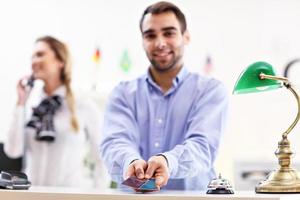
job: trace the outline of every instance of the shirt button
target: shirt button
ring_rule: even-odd
[[[159,147],[161,145],[157,142],[155,142],[154,146],[157,147]]]
[[[158,119],[158,123],[161,124],[162,124],[163,120],[162,119]]]

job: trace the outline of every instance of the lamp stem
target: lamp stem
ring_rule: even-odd
[[[290,90],[294,95],[297,101],[298,107],[298,112],[296,117],[294,121],[287,130],[283,133],[283,137],[286,138],[287,136],[296,125],[300,118],[300,103],[299,96],[295,90],[294,90],[290,84],[284,84],[286,88]]]
[[[282,136],[283,138],[287,138],[287,136],[296,125],[300,118],[300,101],[299,96],[295,90],[292,87],[288,79],[284,77],[280,77],[269,75],[267,75],[263,73],[261,73],[260,76],[261,79],[265,79],[278,80],[283,82],[285,87],[291,91],[295,97],[297,101],[298,108],[298,112],[296,117],[292,124],[289,127],[283,134]]]

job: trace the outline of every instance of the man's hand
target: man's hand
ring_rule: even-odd
[[[159,156],[154,156],[150,157],[148,161],[148,165],[147,170],[145,174],[145,178],[148,179],[154,177],[156,180],[156,184],[159,188],[167,184],[169,177],[169,173],[168,164],[166,159],[164,156],[158,155]]]
[[[124,179],[126,180],[128,178],[132,176],[136,176],[139,179],[144,179],[145,177],[145,171],[147,168],[147,164],[145,160],[139,159],[134,161],[128,166],[126,173],[125,172],[125,176]]]

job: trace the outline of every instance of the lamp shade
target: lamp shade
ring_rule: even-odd
[[[258,92],[267,91],[275,89],[282,87],[282,83],[278,80],[262,79],[260,77],[261,72],[262,74],[274,76],[276,75],[274,70],[272,66],[269,64],[265,62],[255,62],[249,66],[242,72],[237,81],[234,88],[233,94],[241,94]]]

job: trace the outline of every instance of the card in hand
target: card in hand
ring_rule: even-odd
[[[141,180],[134,176],[130,177],[124,181],[123,180],[122,184],[133,188],[136,189],[143,185],[146,181],[146,179]]]
[[[132,188],[136,191],[141,192],[148,192],[157,191],[158,189],[158,188],[155,183],[155,179],[154,178],[148,179],[138,179],[137,177],[133,176],[125,180],[122,184],[126,185]]]
[[[155,179],[153,178],[149,179],[138,189],[143,192],[144,191],[154,191],[158,190],[158,187],[156,186]]]

